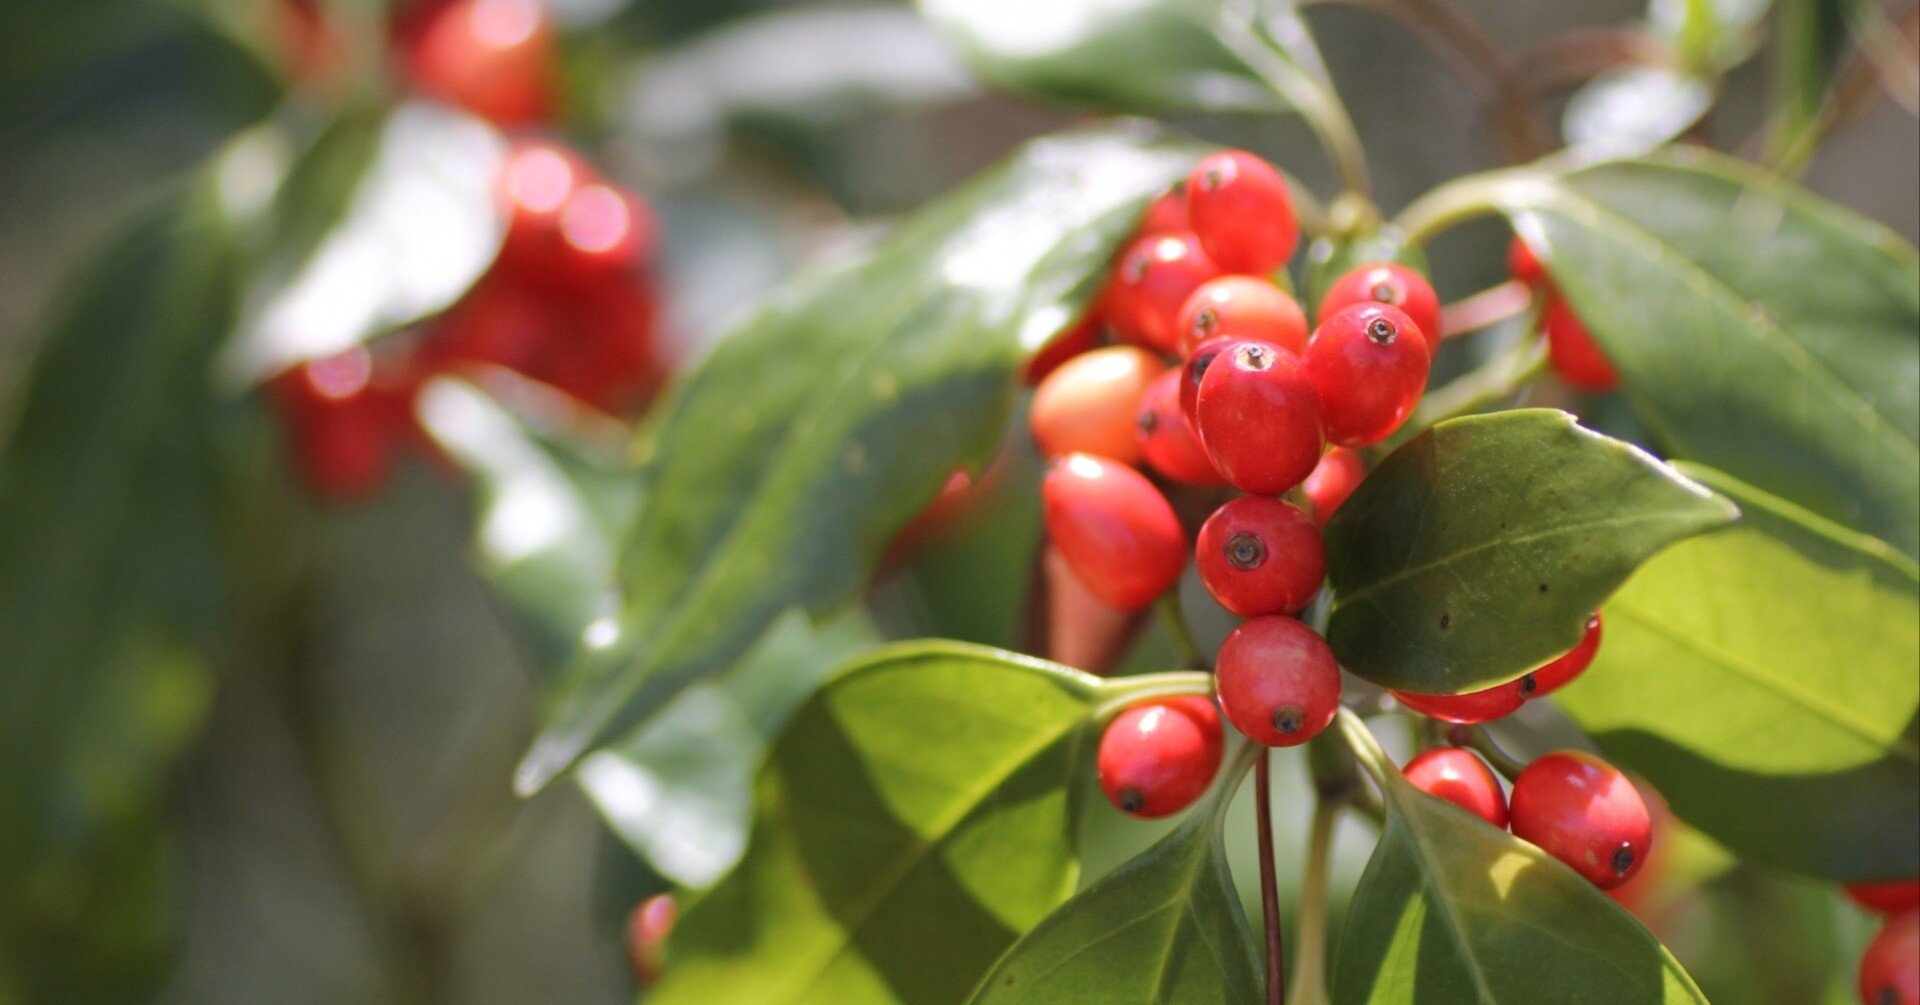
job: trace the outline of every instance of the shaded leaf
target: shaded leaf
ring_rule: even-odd
[[[1563,132],[1569,145],[1621,155],[1643,154],[1680,136],[1702,118],[1715,101],[1716,91],[1712,81],[1676,68],[1648,64],[1611,70],[1594,77],[1570,98],[1564,113]]]

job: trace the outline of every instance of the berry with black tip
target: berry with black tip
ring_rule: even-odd
[[[1216,679],[1222,711],[1238,730],[1252,740],[1267,746],[1284,747],[1302,745],[1330,725],[1340,705],[1341,683],[1337,660],[1323,639],[1304,623],[1289,617],[1274,615],[1253,618],[1240,625],[1223,644],[1216,661]]]
[[[1595,756],[1575,751],[1562,751],[1538,757],[1515,778],[1510,803],[1511,832],[1563,862],[1602,889],[1614,888],[1633,876],[1645,861],[1652,844],[1652,816],[1640,793],[1623,773]]]
[[[1196,563],[1201,581],[1220,605],[1240,617],[1298,613],[1316,596],[1326,575],[1327,553],[1316,524],[1303,512],[1289,503],[1263,496],[1241,496],[1221,506],[1204,522],[1196,541]]]
[[[1224,743],[1223,731],[1213,701],[1199,695],[1155,700],[1125,709],[1104,731],[1097,753],[1098,782],[1111,803],[1124,812],[1140,818],[1161,818],[1184,810],[1206,791],[1220,765]]]

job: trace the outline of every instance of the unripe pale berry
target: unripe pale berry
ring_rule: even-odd
[[[1323,525],[1357,488],[1366,475],[1366,466],[1358,454],[1346,448],[1334,447],[1326,452],[1301,487],[1309,502],[1314,520]]]
[[[1324,321],[1314,334],[1304,358],[1305,369],[1320,398],[1322,420],[1328,441],[1338,446],[1359,447],[1381,442],[1406,420],[1424,392],[1430,364],[1424,336],[1408,315],[1389,305],[1368,303],[1345,308]]]
[[[1910,908],[1889,918],[1863,954],[1859,974],[1859,990],[1863,1005],[1920,1005],[1920,910]]]
[[[1168,370],[1154,378],[1141,396],[1136,417],[1136,426],[1140,452],[1149,466],[1165,477],[1180,483],[1201,486],[1219,485],[1224,483],[1198,438],[1179,402],[1181,370]]]
[[[1200,344],[1217,337],[1249,338],[1276,344],[1298,355],[1305,350],[1309,330],[1303,311],[1293,297],[1270,281],[1247,276],[1231,275],[1213,279],[1199,287],[1182,306],[1179,320],[1182,353],[1189,353]]]
[[[1528,765],[1514,781],[1510,804],[1511,832],[1563,862],[1604,890],[1625,883],[1642,865],[1652,845],[1652,817],[1643,799],[1626,775],[1596,757],[1576,751],[1562,751],[1542,756]]]
[[[1403,768],[1403,774],[1415,787],[1428,794],[1452,803],[1481,818],[1494,827],[1504,829],[1508,822],[1508,805],[1504,791],[1490,768],[1474,753],[1460,748],[1438,747],[1416,756]]]
[[[660,894],[648,898],[639,904],[630,916],[627,928],[629,960],[637,979],[642,986],[649,986],[658,981],[662,974],[665,943],[677,918],[677,905],[671,894]]]
[[[1530,698],[1548,695],[1570,683],[1585,671],[1597,655],[1602,633],[1600,612],[1596,610],[1588,620],[1583,638],[1575,647],[1560,657],[1536,669],[1523,678],[1525,696]]]
[[[1110,802],[1125,813],[1144,818],[1160,818],[1179,812],[1193,803],[1209,786],[1219,766],[1224,744],[1223,731],[1213,701],[1199,695],[1155,700],[1125,709],[1104,731],[1097,753],[1098,781]]]
[[[1186,193],[1188,213],[1194,230],[1209,255],[1226,271],[1259,275],[1271,273],[1289,261],[1298,242],[1299,230],[1288,187],[1280,173],[1260,157],[1244,151],[1220,151],[1201,160],[1188,178]]]
[[[1453,695],[1430,695],[1396,690],[1391,692],[1400,703],[1413,710],[1429,717],[1452,723],[1473,724],[1498,719],[1518,710],[1525,702],[1528,692],[1523,678],[1478,691]]]
[[[1341,683],[1336,659],[1324,640],[1308,626],[1290,617],[1272,615],[1253,618],[1240,625],[1223,644],[1216,661],[1216,678],[1221,708],[1228,719],[1249,739],[1268,746],[1286,747],[1302,744],[1322,731],[1333,719],[1340,703]]]
[[[1185,535],[1170,504],[1155,486],[1137,471],[1117,462],[1083,453],[1059,458],[1050,465],[1042,486],[1044,524],[1050,539],[1089,590],[1109,605],[1128,611],[1145,607],[1176,583],[1186,563]]]
[[[1030,430],[1043,455],[1051,457],[1078,452],[1090,453],[1131,464],[1141,457],[1136,426],[1138,402],[1148,386],[1165,368],[1158,356],[1133,346],[1114,346],[1088,351],[1059,366],[1037,386],[1029,414]]]
[[[1442,329],[1441,306],[1436,292],[1425,278],[1409,267],[1396,263],[1373,263],[1359,266],[1342,275],[1323,296],[1316,318],[1316,324],[1324,324],[1330,317],[1353,305],[1378,303],[1396,307],[1411,319],[1422,334],[1429,361],[1437,352]]]
[[[457,0],[438,11],[427,24],[410,52],[409,69],[413,86],[423,93],[463,108],[500,126],[533,125],[551,114],[558,72],[553,22],[541,0]]]
[[[1846,895],[1860,906],[1879,913],[1890,914],[1920,906],[1920,878],[1856,884],[1845,888]]]
[[[1319,396],[1298,357],[1270,343],[1240,339],[1206,366],[1195,401],[1195,426],[1217,469],[1234,487],[1251,494],[1278,495],[1303,481],[1318,463],[1324,444]]]
[[[1170,233],[1137,238],[1118,258],[1104,299],[1109,321],[1118,335],[1128,342],[1170,354],[1180,349],[1179,312],[1187,299],[1198,287],[1222,272],[1201,248],[1197,239],[1191,233]]]
[[[1298,613],[1317,595],[1326,574],[1327,554],[1317,526],[1302,511],[1288,503],[1265,496],[1241,496],[1222,505],[1204,522],[1196,541],[1196,563],[1201,580],[1213,597],[1226,609],[1242,617]]]
[[[1548,345],[1549,361],[1553,369],[1565,383],[1579,390],[1591,393],[1603,393],[1617,389],[1620,381],[1619,374],[1583,323],[1564,300],[1554,296],[1547,305],[1543,321]]]

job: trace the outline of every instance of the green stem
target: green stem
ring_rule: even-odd
[[[1327,82],[1303,70],[1257,25],[1258,15],[1252,4],[1243,1],[1224,5],[1215,34],[1224,45],[1301,116],[1315,134],[1346,191],[1366,196],[1371,190],[1365,153],[1351,118]]]
[[[1103,689],[1113,694],[1094,710],[1094,719],[1101,720],[1130,706],[1161,698],[1194,695],[1211,696],[1215,688],[1210,674],[1196,672],[1168,672],[1149,675],[1130,676],[1107,682]]]
[[[1537,172],[1528,168],[1516,168],[1469,175],[1444,184],[1430,191],[1405,208],[1392,222],[1409,243],[1423,245],[1441,232],[1457,224],[1496,212],[1510,200],[1514,188],[1537,176]]]
[[[1510,781],[1518,776],[1525,767],[1525,763],[1509,754],[1497,744],[1483,727],[1473,726],[1456,726],[1448,731],[1448,738],[1454,745],[1468,748],[1482,756],[1493,768]]]
[[[1381,786],[1387,785],[1391,776],[1398,774],[1398,769],[1361,718],[1343,706],[1337,714],[1336,723],[1341,735],[1363,769]]]
[[[1317,799],[1310,825],[1297,927],[1298,935],[1294,953],[1295,973],[1290,995],[1293,1005],[1327,1005],[1328,997],[1324,972],[1327,941],[1327,912],[1330,881],[1332,843],[1340,812],[1345,803],[1343,798]]]
[[[1209,670],[1211,664],[1198,644],[1190,626],[1182,611],[1177,589],[1163,594],[1155,603],[1156,613],[1178,652],[1185,668],[1195,670]]]

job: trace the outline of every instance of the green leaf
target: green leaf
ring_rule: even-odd
[[[1770,162],[1803,162],[1812,152],[1811,148],[1844,57],[1851,47],[1855,19],[1874,9],[1866,0],[1780,0],[1774,23],[1773,63],[1769,97],[1772,118],[1769,124],[1768,149]]]
[[[1705,1004],[1706,999],[1678,963],[1632,916],[1578,874],[1533,846],[1448,803],[1419,792],[1398,773],[1356,719],[1344,716],[1340,725],[1361,750],[1381,788],[1388,811],[1385,829],[1354,895],[1334,967],[1335,1005],[1413,1005],[1417,1003],[1524,1005],[1561,1001],[1593,1005]]]
[[[1831,519],[1878,536],[1912,557],[1920,553],[1920,271],[1912,248],[1878,226],[1717,155],[1677,152],[1655,160],[1609,163],[1550,177],[1524,172],[1495,195],[1552,273],[1555,282],[1621,371],[1626,395],[1669,454],[1707,464]]]
[[[598,744],[629,731],[690,682],[723,669],[746,650],[779,613],[799,605],[818,616],[857,595],[892,535],[918,512],[957,468],[980,469],[998,443],[1025,356],[1077,317],[1098,286],[1114,250],[1137,223],[1145,205],[1191,167],[1195,151],[1122,124],[1037,141],[987,175],[923,210],[862,261],[790,287],[726,338],[670,391],[650,427],[644,501],[620,565],[627,605],[616,642],[574,664],[518,777],[521,791],[536,789]]]
[[[1634,65],[1607,71],[1586,82],[1569,100],[1563,117],[1563,131],[1568,145],[1620,155],[1643,154],[1680,136],[1701,119],[1712,106],[1718,92],[1713,80],[1682,69],[1657,65]]]
[[[969,63],[988,81],[1000,87],[1045,98],[1092,104],[1116,110],[1151,113],[1190,110],[1274,110],[1280,104],[1255,73],[1218,38],[1215,28],[1222,16],[1223,0],[1052,0],[1043,4],[1016,3],[1005,0],[919,0],[926,18],[955,43]]]
[[[1509,680],[1569,649],[1580,639],[1586,618],[1641,561],[1669,544],[1728,522],[1737,514],[1732,506],[1636,448],[1582,428],[1566,413],[1532,408],[1442,422],[1393,452],[1374,470],[1326,526],[1330,580],[1336,595],[1327,638],[1344,667],[1381,686],[1427,693],[1453,693],[1479,689]]]
[[[983,647],[933,642],[890,647],[849,668],[803,706],[774,746],[757,785],[754,829],[746,856],[733,873],[690,905],[669,941],[666,977],[649,1000],[660,1004],[748,1001],[757,1005],[957,1002],[1010,944],[1072,894],[1076,879],[1075,834],[1099,722],[1129,694],[1179,683],[1204,688],[1202,675],[1173,675],[1108,682],[1047,663]]]
[[[1920,696],[1913,655],[1920,650],[1920,580],[1911,561],[1888,548],[1709,469],[1687,471],[1740,503],[1743,520],[1729,530],[1681,544],[1647,564],[1605,605],[1605,639],[1595,667],[1555,699],[1617,761],[1647,777],[1682,817],[1745,857],[1816,876],[1849,882],[1910,874],[1920,855],[1920,746],[1915,742]]]
[[[1015,944],[982,980],[970,1000],[975,1005],[1077,1003],[1211,1005],[1228,1002],[1256,1005],[1264,1001],[1264,971],[1229,868],[1222,832],[1227,807],[1244,776],[1245,759],[1221,772],[1211,796],[1186,817],[1178,828],[1068,901]]]

